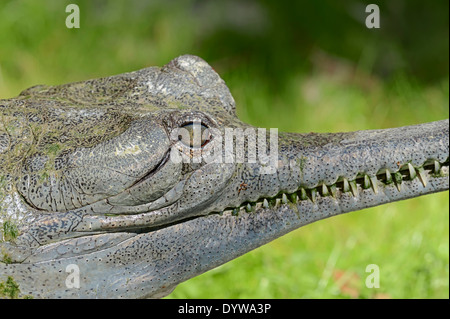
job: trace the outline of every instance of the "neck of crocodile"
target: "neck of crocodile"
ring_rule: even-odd
[[[10,207],[28,207],[14,212],[33,221],[23,227],[27,231],[12,243],[1,243],[2,251],[15,257],[11,264],[0,263],[0,282],[10,275],[19,281],[22,293],[41,297],[159,297],[167,293],[179,283],[220,265],[306,224],[344,213],[449,189],[448,168],[449,121],[442,121],[392,129],[329,134],[302,134],[280,133],[277,138],[276,170],[266,173],[260,173],[266,166],[259,163],[211,163],[193,171],[183,183],[181,195],[173,195],[178,204],[155,210],[149,209],[148,204],[134,205],[131,210],[124,213],[128,198],[121,193],[98,200],[87,206],[75,204],[68,210],[55,201],[53,214],[37,214],[27,206],[37,206],[40,202],[19,192],[12,192],[2,200]],[[64,285],[68,265],[78,265],[83,279],[80,289],[71,289]],[[215,112],[210,110],[220,131],[239,122],[227,112]],[[161,172],[152,167],[151,172],[139,177],[139,181],[127,187],[133,189]],[[123,129],[117,125],[117,130],[126,133],[134,128],[126,125]],[[155,167],[166,165],[167,161],[162,158]],[[165,195],[164,200],[168,202],[172,195]],[[231,100],[221,95],[219,100]],[[135,73],[128,78],[137,79]],[[96,154],[94,146],[89,152]],[[34,281],[25,280],[32,275]],[[159,185],[164,182],[160,176]]]

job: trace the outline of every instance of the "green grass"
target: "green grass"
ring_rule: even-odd
[[[189,53],[204,57],[222,75],[236,100],[238,114],[242,120],[261,127],[277,127],[280,131],[303,132],[332,132],[395,127],[448,118],[449,88],[448,75],[426,82],[405,72],[406,67],[391,73],[389,77],[381,78],[373,67],[377,60],[392,62],[376,44],[384,43],[394,57],[414,53],[414,67],[421,66],[428,51],[438,56],[448,56],[448,30],[446,42],[434,37],[434,42],[443,46],[445,52],[427,47],[421,60],[420,51],[391,51],[402,45],[395,32],[382,39],[377,32],[362,32],[359,25],[336,37],[327,24],[333,22],[312,18],[312,12],[292,11],[292,15],[306,14],[310,19],[293,17],[294,21],[304,22],[282,30],[269,30],[267,38],[247,26],[242,33],[219,28],[218,15],[193,10],[188,1],[177,5],[162,1],[138,2],[49,1],[44,3],[31,0],[13,1],[2,0],[0,6],[0,98],[10,98],[29,86],[40,84],[57,84],[116,74],[154,65],[163,65],[178,55]],[[179,285],[169,298],[449,298],[449,194],[445,192],[343,215],[306,226],[218,268]],[[78,31],[65,28],[65,5],[79,2],[81,13],[81,27]],[[380,289],[365,288],[367,264],[378,264],[380,271]],[[334,57],[335,53],[320,46],[343,48],[345,37],[354,49],[347,59]],[[297,33],[308,40],[304,48],[297,48],[298,38],[290,38]],[[432,24],[421,23],[416,35],[425,27],[432,29]],[[322,38],[322,42],[311,46],[311,38]],[[287,20],[280,16],[268,26]],[[299,59],[305,59],[307,66],[295,62]],[[311,27],[311,33],[296,28]],[[349,37],[354,30],[359,37]],[[413,62],[401,61],[409,67]],[[426,79],[433,78],[433,74],[427,74]]]

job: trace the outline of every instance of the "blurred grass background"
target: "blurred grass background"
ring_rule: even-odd
[[[74,1],[1,0],[0,5],[0,98],[13,97],[25,88],[38,84],[59,84],[122,73],[150,66],[162,66],[178,55],[188,53],[202,56],[224,78],[236,100],[238,114],[242,120],[263,127],[278,127],[281,131],[304,132],[331,132],[394,127],[448,118],[449,89],[448,64],[448,1],[331,1],[186,1]],[[178,286],[168,298],[449,298],[449,198],[446,192],[353,213],[318,222],[300,229],[244,256]],[[365,5],[377,2],[381,12],[381,29],[365,28]],[[80,5],[81,29],[67,29],[65,7],[71,3]],[[377,264],[380,269],[380,289],[365,288],[367,264]]]

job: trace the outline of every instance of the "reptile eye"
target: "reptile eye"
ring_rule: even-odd
[[[193,148],[200,148],[205,146],[211,139],[211,135],[208,127],[204,125],[199,122],[190,122],[181,126],[178,130],[178,140],[182,142],[186,146]]]

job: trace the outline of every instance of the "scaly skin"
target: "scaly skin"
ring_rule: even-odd
[[[234,101],[224,82],[205,61],[193,56],[181,56],[162,68],[152,68],[100,79],[52,87],[38,86],[22,92],[16,99],[0,100],[0,268],[0,283],[11,277],[20,287],[20,296],[30,295],[36,298],[110,298],[161,297],[170,292],[177,284],[222,264],[297,228],[327,217],[425,194],[448,190],[449,124],[447,120],[400,128],[332,134],[302,134],[280,133],[277,140],[279,154],[274,159],[278,169],[269,174],[261,172],[261,161],[251,162],[248,142],[243,149],[244,161],[215,163],[201,160],[202,152],[225,145],[226,128],[254,129],[236,118]],[[202,146],[194,149],[172,137],[174,130],[198,120],[210,130],[211,136]],[[69,265],[76,265],[80,272],[80,289],[66,285]],[[176,154],[187,154],[188,163],[174,161]],[[274,140],[267,134],[267,146]],[[228,155],[238,156],[235,149]]]

